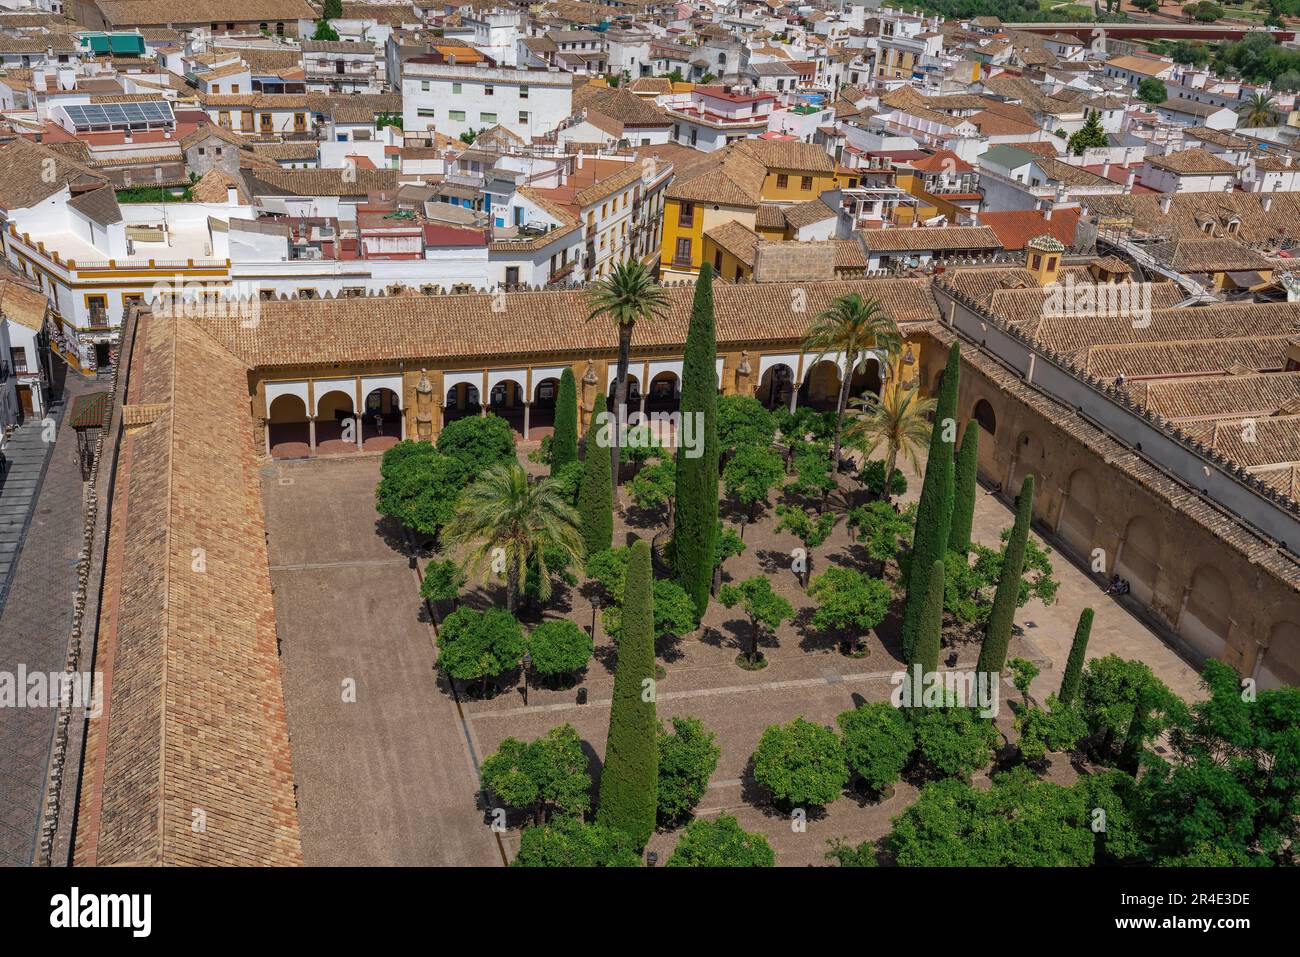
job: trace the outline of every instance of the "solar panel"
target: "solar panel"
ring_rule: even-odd
[[[143,101],[118,103],[65,105],[64,109],[75,126],[79,129],[101,126],[138,126],[152,124],[169,124],[174,120],[170,105],[164,101]]]

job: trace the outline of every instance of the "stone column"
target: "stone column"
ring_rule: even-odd
[[[417,439],[423,442],[432,442],[432,404],[433,388],[427,376],[427,370],[421,368],[421,376],[416,386],[416,417]],[[403,438],[405,438],[405,417],[403,417]]]
[[[359,409],[354,412],[354,422],[356,430],[356,434],[355,438],[357,450],[362,451],[364,447],[364,409]]]
[[[269,430],[271,424],[269,419],[263,419],[263,429],[266,455],[270,457],[272,453],[271,440]]]
[[[311,455],[316,455],[316,418],[313,414],[308,416],[309,434],[309,451]]]
[[[523,442],[529,441],[530,427],[530,413],[532,403],[525,401],[524,407]]]

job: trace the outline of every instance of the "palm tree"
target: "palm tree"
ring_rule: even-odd
[[[507,609],[514,614],[531,566],[538,575],[538,595],[543,601],[550,597],[551,584],[545,555],[557,552],[577,562],[585,555],[578,514],[553,479],[531,482],[525,469],[516,461],[506,461],[490,468],[461,494],[454,515],[445,530],[445,540],[453,547],[467,549],[465,569],[477,575],[487,569],[506,572]]]
[[[586,292],[591,310],[588,321],[605,315],[615,323],[619,340],[615,413],[620,415],[627,403],[629,354],[633,330],[638,321],[650,321],[662,318],[666,312],[667,300],[663,291],[644,264],[636,259],[615,265],[607,276],[593,283]],[[612,472],[615,490],[620,483],[619,456],[620,441],[611,441]],[[643,383],[643,388],[648,388],[648,383]]]
[[[921,474],[918,454],[928,443],[932,426],[928,418],[936,408],[936,400],[921,397],[915,387],[906,391],[896,388],[882,398],[872,395],[850,401],[860,408],[850,414],[852,419],[845,430],[845,444],[862,449],[868,457],[883,444],[887,448],[884,497],[887,502],[890,497],[890,481],[900,454],[915,474]]]
[[[844,355],[841,386],[836,409],[837,415],[832,458],[838,471],[844,414],[854,373],[865,370],[867,362],[874,358],[871,350],[884,349],[887,360],[880,366],[886,369],[902,345],[902,335],[893,319],[885,311],[877,299],[865,300],[855,293],[838,298],[815,319],[805,335],[804,346],[809,351],[818,350],[815,362],[819,362],[830,352]]]
[[[1238,111],[1246,128],[1255,128],[1276,125],[1278,112],[1275,100],[1272,94],[1255,91],[1250,98]]]

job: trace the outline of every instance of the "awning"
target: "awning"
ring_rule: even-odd
[[[104,421],[104,417],[111,394],[108,390],[75,396],[70,412],[70,423],[73,429],[79,430],[91,428],[102,428]]]

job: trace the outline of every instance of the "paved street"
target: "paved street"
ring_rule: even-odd
[[[21,664],[29,673],[63,671],[71,627],[77,560],[83,525],[82,483],[75,436],[62,415],[77,394],[105,389],[105,384],[68,374],[64,402],[51,411],[61,425],[42,481],[40,463],[48,447],[41,440],[40,420],[31,420],[22,427],[17,461],[0,494],[0,577],[8,573],[10,584],[0,612],[0,671],[15,673]],[[33,860],[55,719],[56,708],[0,708],[0,866],[27,865]],[[5,557],[14,562],[11,570],[4,562]]]

